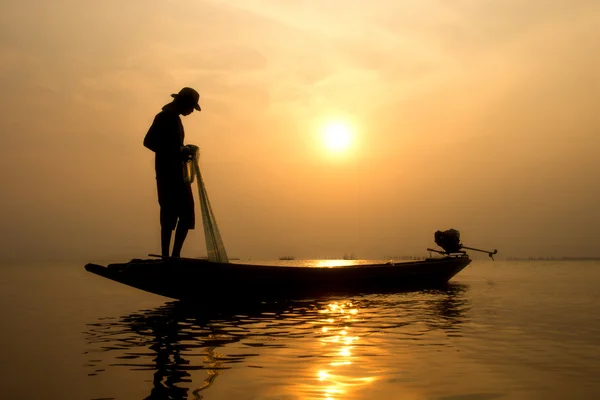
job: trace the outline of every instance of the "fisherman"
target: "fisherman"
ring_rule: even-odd
[[[176,229],[171,257],[180,257],[182,248],[189,229],[195,229],[194,201],[190,183],[184,179],[184,170],[187,161],[193,157],[193,150],[191,146],[184,146],[184,130],[180,115],[187,116],[195,110],[201,111],[198,92],[190,87],[185,87],[176,94],[172,94],[173,101],[162,107],[162,111],[155,116],[154,120],[145,137],[143,145],[155,153],[155,164],[158,198],[160,209],[161,241],[162,257],[169,257],[169,253],[172,231]]]

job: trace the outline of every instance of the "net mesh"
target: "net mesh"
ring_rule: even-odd
[[[204,230],[207,252],[207,257],[209,261],[224,263],[229,262],[221,237],[212,208],[209,201],[205,185],[203,181],[199,166],[199,153],[197,149],[193,153],[193,158],[186,166],[187,171],[186,180],[191,183],[196,180]]]

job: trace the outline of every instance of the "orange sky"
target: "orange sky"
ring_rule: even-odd
[[[53,1],[5,0],[0,7],[0,103],[5,115],[0,122],[0,177],[3,182],[0,250],[6,258],[74,258],[82,260],[141,257],[159,250],[159,230],[152,155],[141,142],[155,114],[182,86],[192,86],[201,93],[202,112],[183,118],[187,142],[200,145],[203,176],[229,256],[272,260],[283,254],[312,259],[353,253],[363,259],[409,254],[424,255],[436,229],[459,228],[465,245],[497,248],[505,255],[598,255],[600,152],[600,113],[596,110],[600,83],[600,3],[593,1],[386,1],[373,2],[248,0]],[[350,125],[354,135],[349,150],[335,155],[322,146],[322,127],[328,120]],[[190,257],[205,254],[202,228],[190,234],[183,252]]]

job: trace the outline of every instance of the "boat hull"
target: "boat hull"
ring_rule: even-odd
[[[226,264],[194,259],[146,260],[133,260],[127,263],[111,264],[106,267],[95,264],[86,264],[86,270],[102,277],[149,292],[175,299],[193,301],[210,299],[216,301],[247,299],[266,300],[276,298],[297,299],[327,295],[427,288],[443,285],[471,262],[468,256],[434,258],[411,262],[329,267],[273,266],[230,263]]]

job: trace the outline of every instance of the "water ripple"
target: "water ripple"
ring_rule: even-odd
[[[461,326],[469,322],[469,302],[465,297],[466,285],[449,285],[446,289],[407,293],[398,293],[252,304],[213,310],[190,306],[180,302],[172,302],[151,310],[144,310],[117,318],[102,318],[88,324],[84,333],[88,346],[89,361],[86,365],[90,376],[96,377],[118,368],[140,371],[155,371],[148,398],[186,399],[189,394],[201,399],[218,382],[217,377],[223,374],[253,371],[279,388],[284,381],[289,398],[322,399],[352,398],[378,381],[397,375],[398,366],[405,366],[411,353],[418,354],[421,345],[430,349],[449,346],[448,337],[461,336]]]

